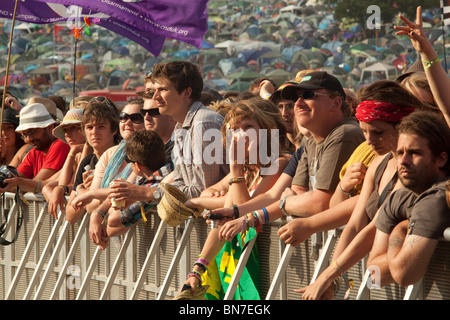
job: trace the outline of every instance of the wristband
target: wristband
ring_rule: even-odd
[[[239,217],[240,215],[239,210],[237,205],[233,205],[232,210],[233,208],[233,215],[234,219],[240,218]]]
[[[264,214],[265,225],[266,224],[270,221],[269,220],[268,213],[266,208],[263,207],[262,210]]]
[[[105,215],[101,210],[97,209],[95,210],[90,214],[97,213],[99,213],[104,219]]]
[[[42,181],[40,180],[38,180],[37,183],[36,190],[35,188],[34,193],[39,193],[41,188]]]
[[[68,156],[69,157],[75,158],[75,155],[71,153],[69,153]]]
[[[351,197],[351,193],[349,192],[344,191],[341,187],[340,183],[339,181],[338,188],[342,194],[343,193],[345,196],[346,194],[349,198]]]
[[[337,272],[338,272],[339,276],[342,276],[342,268],[337,264],[336,260],[333,260],[332,263],[332,265]]]
[[[439,55],[435,60],[431,61],[422,60],[423,65],[425,69],[427,69],[434,65],[435,64],[439,62]]]
[[[232,183],[245,182],[245,177],[238,177],[236,178],[231,178],[228,183],[230,185],[234,184]]]
[[[69,187],[65,185],[59,185],[59,187],[62,187],[64,192],[64,195],[68,195],[69,193]]]

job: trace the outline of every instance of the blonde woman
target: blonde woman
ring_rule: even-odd
[[[240,141],[245,140],[245,161],[230,156],[230,173],[222,180],[204,191],[201,197],[188,200],[186,204],[191,207],[200,207],[208,209],[223,207],[229,207],[246,202],[251,198],[265,192],[271,188],[283,171],[290,158],[284,151],[288,144],[284,125],[279,110],[272,102],[257,97],[241,101],[235,104],[231,110],[227,113],[222,130],[224,142],[231,129],[235,134],[228,144],[229,155],[235,153]],[[210,232],[200,255],[187,279],[185,284],[190,287],[194,296],[196,288],[201,284],[201,277],[209,264],[221,250],[225,242],[219,240],[219,228],[213,228]],[[277,168],[275,173],[264,175],[264,166],[259,156],[253,163],[251,159],[256,146],[261,147],[267,141],[267,152],[280,155],[275,161]],[[252,216],[237,218],[227,223],[233,223],[239,228],[245,225],[245,230],[250,227],[259,228],[264,222],[265,216]],[[274,134],[274,130],[279,130],[279,145],[270,144],[271,139],[270,135]],[[262,129],[267,130],[267,139],[261,139]],[[252,131],[257,134],[252,135]]]

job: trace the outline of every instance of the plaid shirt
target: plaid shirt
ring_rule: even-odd
[[[177,123],[172,138],[175,144],[173,150],[172,159],[174,163],[174,180],[173,185],[185,193],[190,198],[198,197],[204,189],[216,183],[226,175],[228,166],[225,163],[225,150],[221,155],[219,163],[206,164],[203,158],[204,149],[212,142],[202,138],[204,134],[208,129],[220,130],[224,119],[220,114],[207,108],[200,102],[195,102],[191,107],[186,116],[183,124]]]

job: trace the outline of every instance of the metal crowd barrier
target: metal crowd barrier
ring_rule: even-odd
[[[102,251],[89,240],[89,218],[87,214],[73,226],[66,221],[64,212],[60,212],[57,220],[47,213],[47,205],[42,196],[28,193],[24,196],[28,201],[23,225],[16,242],[0,248],[0,282],[3,288],[0,292],[0,297],[5,300],[17,299],[30,300],[103,300],[110,299],[133,300],[163,300],[173,298],[183,283],[206,239],[209,228],[205,223],[192,218],[177,228],[167,226],[156,214],[149,215],[147,226],[140,222],[131,228],[125,235],[112,239],[108,248]],[[290,220],[282,219],[264,226],[264,230],[248,244],[237,265],[224,299],[232,299],[249,256],[254,246],[259,250],[261,269],[261,298],[269,300],[279,299],[288,300],[301,298],[292,290],[310,284],[326,268],[340,234],[341,228],[322,233],[321,237],[312,237],[297,247],[287,246],[275,235],[279,227]],[[431,263],[444,272],[430,281],[425,277],[423,281],[407,288],[399,288],[395,285],[377,290],[367,290],[368,273],[363,260],[349,271],[349,276],[354,279],[356,289],[350,294],[351,299],[449,299],[448,269],[450,262],[450,229],[447,229],[441,242],[443,249],[438,249],[440,256]],[[9,211],[8,222],[4,237],[11,240],[15,233],[15,219],[17,208],[13,200],[14,194],[6,193],[3,208]]]

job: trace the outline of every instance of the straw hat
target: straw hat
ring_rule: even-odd
[[[83,115],[83,109],[70,109],[66,114],[61,124],[53,129],[52,134],[59,139],[66,143],[65,135],[63,131],[63,127],[70,124],[81,124]]]
[[[45,106],[39,103],[35,103],[27,106],[21,109],[20,114],[19,121],[19,125],[16,129],[17,132],[35,128],[45,128],[52,124],[56,122],[47,110]]]
[[[170,226],[174,227],[180,225],[184,221],[193,216],[196,217],[203,211],[187,207],[184,203],[188,200],[188,196],[174,186],[170,184],[164,183],[160,183],[159,186],[163,190],[164,194],[161,199],[157,207],[157,211],[160,218],[164,221]]]
[[[195,295],[192,295],[192,292],[190,288],[182,291],[175,297],[174,296],[174,300],[206,300],[206,299],[205,295],[209,287],[209,285],[204,285],[206,286],[198,286],[195,290]]]
[[[69,109],[80,108],[84,109],[89,102],[93,99],[94,99],[94,96],[80,96],[75,98],[70,102]]]
[[[57,108],[56,103],[50,99],[46,98],[38,97],[31,97],[28,102],[27,105],[31,105],[37,103],[44,105],[49,113],[55,117],[58,122],[62,120],[64,116],[61,110]]]

